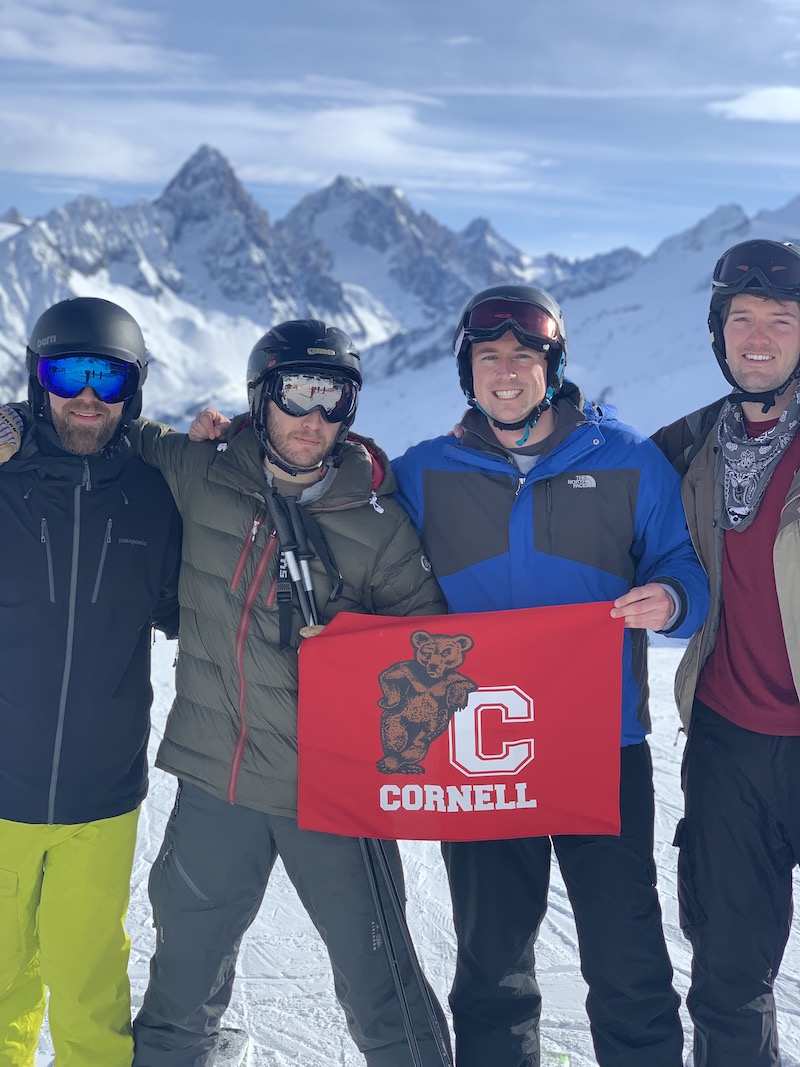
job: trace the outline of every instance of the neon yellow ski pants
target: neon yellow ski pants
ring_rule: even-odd
[[[130,942],[123,925],[128,905],[139,809],[118,817],[76,825],[25,824],[0,820],[0,1067],[32,1067],[49,988],[49,1021],[58,1067],[130,1067],[133,1054],[129,981],[127,971]]]

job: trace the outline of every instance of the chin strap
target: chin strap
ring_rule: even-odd
[[[544,399],[521,420],[514,423],[505,423],[495,419],[487,412],[483,408],[469,392],[465,392],[469,405],[481,412],[494,427],[505,431],[525,429],[522,437],[515,443],[516,447],[524,447],[530,437],[530,433],[546,410],[551,407],[555,391],[552,386],[548,386]]]
[[[728,398],[734,403],[758,403],[762,404],[762,414],[766,414],[774,406],[776,401],[777,391],[762,393],[752,393],[734,390]]]
[[[293,477],[303,474],[309,474],[316,471],[320,471],[327,465],[330,457],[326,457],[322,462],[311,467],[306,468],[288,465],[282,458],[278,456],[271,446],[268,438],[265,433],[258,435],[265,452],[266,457],[269,463],[277,467],[290,476]]]
[[[748,392],[735,387],[729,398],[733,402],[741,404],[745,402],[762,404],[762,414],[766,414],[776,404],[777,398],[783,395],[800,376],[800,362],[783,384],[775,389],[762,392]]]

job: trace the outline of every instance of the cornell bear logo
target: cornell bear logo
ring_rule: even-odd
[[[466,706],[470,693],[478,689],[478,685],[455,669],[462,665],[465,655],[473,646],[473,639],[466,635],[438,635],[419,630],[412,633],[410,640],[416,651],[414,659],[397,662],[378,675],[384,697],[377,703],[382,709],[380,731],[384,756],[376,764],[382,773],[425,774],[421,764],[427,754],[430,744],[445,731],[453,714]]]

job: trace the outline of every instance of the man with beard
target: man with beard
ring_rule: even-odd
[[[386,456],[371,442],[350,433],[362,381],[359,355],[345,332],[316,319],[302,319],[277,324],[254,344],[247,367],[248,411],[231,422],[225,451],[150,423],[142,427],[141,455],[161,470],[174,495],[184,522],[180,653],[175,696],[156,764],[178,778],[176,801],[148,884],[158,933],[148,989],[135,1023],[135,1067],[199,1067],[216,1062],[220,1022],[232,996],[240,941],[256,915],[278,856],[324,943],[334,971],[334,987],[352,1037],[369,1067],[439,1067],[449,1060],[445,1020],[431,990],[418,983],[409,952],[390,960],[383,937],[401,932],[390,913],[385,928],[372,894],[359,839],[299,829],[297,815],[298,763],[297,745],[298,649],[301,640],[342,611],[395,616],[442,613],[445,605],[407,516],[391,496],[396,485]],[[403,876],[397,843],[385,842],[385,850],[402,900]],[[331,694],[330,715],[347,694]]]
[[[49,1021],[57,1061],[77,1067],[130,1067],[133,1051],[127,966],[130,943],[124,928],[139,811],[147,786],[146,753],[149,729],[151,625],[174,637],[177,627],[177,578],[181,523],[163,478],[136,457],[128,441],[128,422],[139,414],[147,361],[141,329],[124,309],[104,299],[78,298],[54,304],[36,322],[28,345],[29,403],[2,410],[0,449],[14,451],[24,422],[27,426],[19,452],[0,468],[3,550],[0,559],[0,915],[0,1065],[32,1064],[49,992]]]

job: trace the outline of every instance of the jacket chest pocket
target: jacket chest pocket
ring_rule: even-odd
[[[535,484],[533,496],[533,521],[534,547],[538,551],[606,572],[630,581],[636,568],[631,555],[638,484],[638,470],[568,472]]]
[[[88,580],[82,582],[83,587],[91,590],[91,604],[97,603],[107,562],[109,548],[112,540],[113,519],[108,518],[103,531],[101,540],[97,541],[96,532],[92,538],[86,533],[85,555],[81,561],[80,544],[74,544],[68,549],[69,555],[64,557],[66,561],[65,588],[72,588],[73,569],[78,566],[88,568]],[[56,604],[56,579],[55,548],[49,525],[46,518],[42,516],[40,524],[40,537],[49,599],[51,603]]]
[[[91,601],[93,604],[97,602],[108,553],[108,549],[111,543],[111,539],[113,523],[110,517],[107,522],[100,549],[99,558],[93,589]]]
[[[53,560],[53,555],[48,525],[46,518],[42,517],[40,529],[40,541],[43,547],[44,558],[50,602],[55,604],[55,584]]]

